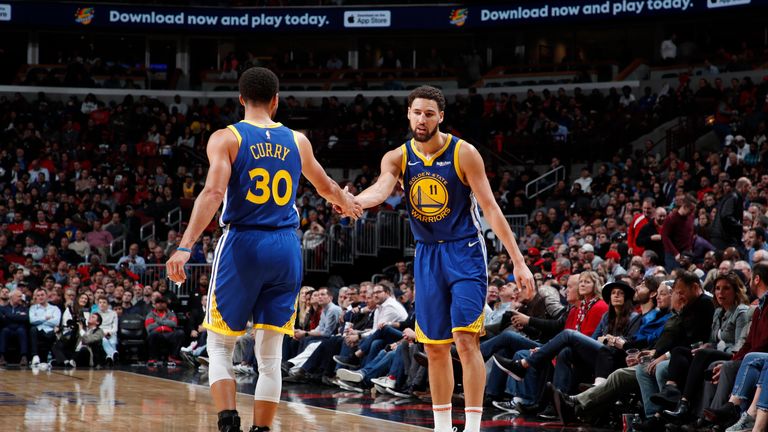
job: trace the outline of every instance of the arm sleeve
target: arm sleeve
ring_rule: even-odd
[[[31,307],[29,310],[29,321],[32,326],[36,326],[44,322],[44,316],[45,312],[43,309],[36,307]]]

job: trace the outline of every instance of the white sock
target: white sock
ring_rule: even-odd
[[[482,415],[483,407],[465,407],[465,432],[480,432],[481,419]]]
[[[596,377],[594,382],[594,386],[599,386],[606,382],[607,380],[606,378],[600,377]]]
[[[452,411],[452,405],[451,403],[443,405],[432,405],[435,426],[434,428],[434,432],[452,432],[452,419],[451,415]]]

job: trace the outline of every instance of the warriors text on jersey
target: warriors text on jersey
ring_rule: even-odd
[[[433,243],[473,237],[477,237],[480,231],[478,206],[470,187],[465,183],[458,156],[463,141],[449,134],[443,147],[430,160],[417,151],[414,139],[402,145],[403,155],[402,165],[403,177],[403,185],[414,238],[422,243]]]

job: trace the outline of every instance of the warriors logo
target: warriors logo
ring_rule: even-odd
[[[409,196],[412,209],[412,216],[423,222],[437,222],[445,218],[450,212],[450,208],[447,207],[448,203],[448,192],[446,186],[447,181],[441,177],[433,174],[423,173],[411,179],[410,191]]]

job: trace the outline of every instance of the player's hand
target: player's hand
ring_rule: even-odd
[[[186,279],[186,275],[184,269],[185,265],[189,259],[191,254],[189,252],[176,250],[167,262],[166,265],[166,271],[167,277],[175,283],[183,283]]]
[[[532,273],[527,266],[523,264],[514,266],[515,283],[519,286],[527,288],[535,292],[536,288],[536,284]]]
[[[335,205],[333,210],[335,210],[344,216],[349,217],[355,220],[362,216],[363,210],[362,206],[358,203],[354,195],[349,192],[349,187],[350,186],[346,185],[343,191],[344,198],[344,202],[340,204],[338,210]]]

